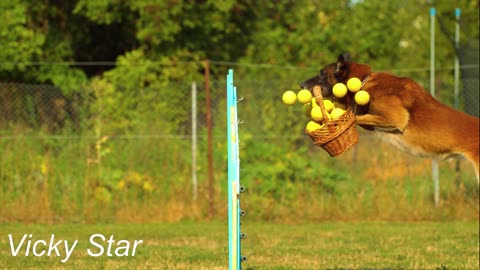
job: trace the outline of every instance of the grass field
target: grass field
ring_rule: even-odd
[[[299,225],[252,223],[246,221],[243,229],[248,238],[243,242],[242,253],[249,258],[244,264],[244,269],[386,269],[479,269],[479,222],[391,223],[375,222],[303,224]],[[94,225],[26,225],[20,224],[0,225],[0,269],[197,269],[228,269],[227,225],[220,222],[198,223],[184,222],[175,224],[119,225],[114,224]],[[69,259],[64,264],[60,261],[65,258],[65,248],[59,248],[60,255],[36,257],[30,252],[29,256],[25,256],[25,242],[22,249],[16,257],[12,256],[8,234],[12,234],[16,245],[24,234],[32,234],[32,248],[35,240],[49,241],[53,233],[56,241],[62,239],[69,240],[69,246],[75,240],[79,240]],[[122,257],[106,256],[107,242],[102,245],[106,248],[104,255],[97,257],[89,256],[86,249],[91,249],[94,254],[101,250],[89,242],[90,236],[99,233],[108,238],[113,234],[115,240],[127,239],[133,245],[134,240],[144,240],[137,248],[135,256]],[[37,253],[48,249],[38,244]],[[121,246],[125,246],[125,242],[116,242],[112,247]]]

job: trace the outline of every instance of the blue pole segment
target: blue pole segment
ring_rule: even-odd
[[[230,69],[227,76],[227,128],[228,162],[228,212],[229,234],[229,270],[241,270],[240,237],[240,205],[239,194],[240,190],[239,171],[238,129],[237,108],[237,102],[236,89],[233,83],[233,70]]]
[[[238,141],[239,143],[238,127],[237,98],[237,94],[236,90],[237,90],[235,86],[233,86],[233,96],[235,124],[235,141],[234,147],[235,157],[234,155],[235,161],[235,174],[237,183],[236,190],[237,194],[241,193],[240,192],[240,167],[239,148]],[[237,240],[237,269],[241,269],[241,251],[240,228],[240,214],[241,204],[239,198],[237,201],[237,205],[236,216],[237,214],[236,234],[235,236]]]

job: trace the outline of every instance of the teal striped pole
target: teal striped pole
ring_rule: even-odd
[[[227,129],[228,151],[228,210],[229,254],[229,270],[241,270],[240,237],[240,203],[239,196],[240,190],[239,167],[238,133],[237,104],[236,88],[233,83],[233,70],[230,69],[227,76]]]
[[[240,193],[240,166],[239,149],[239,145],[238,122],[239,124],[237,109],[237,93],[236,88],[234,85],[233,94],[234,109],[235,123],[235,154],[236,162],[235,167],[236,173],[235,173],[237,181],[236,189],[237,197],[237,203],[236,212],[237,220],[236,229],[237,249],[236,254],[237,252],[237,269],[241,270],[241,263],[243,260],[241,253],[241,238],[240,219],[241,213],[240,215],[241,210]]]

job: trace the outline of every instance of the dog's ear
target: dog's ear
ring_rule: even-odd
[[[337,80],[339,81],[343,81],[347,77],[348,73],[348,64],[350,61],[350,57],[349,53],[343,53],[345,54],[340,54],[337,59],[336,68],[334,72],[334,74]]]
[[[340,54],[337,59],[337,62],[341,62],[345,63],[350,62],[350,54],[348,53],[342,53],[344,54]]]

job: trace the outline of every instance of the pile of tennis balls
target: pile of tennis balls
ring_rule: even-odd
[[[283,103],[287,105],[294,105],[297,101],[303,105],[304,114],[311,119],[306,126],[306,131],[311,133],[323,127],[324,125],[324,119],[322,111],[320,107],[317,103],[315,97],[312,97],[311,91],[303,89],[296,93],[293,90],[289,90],[283,93],[282,98]],[[362,82],[357,78],[352,78],[347,81],[347,85],[340,83],[335,84],[332,89],[333,95],[340,100],[347,95],[347,90],[355,94],[354,99],[357,104],[361,106],[368,104],[370,99],[368,92],[361,90]],[[334,101],[324,98],[323,103],[328,120],[337,120],[347,111],[347,105],[338,101]]]

